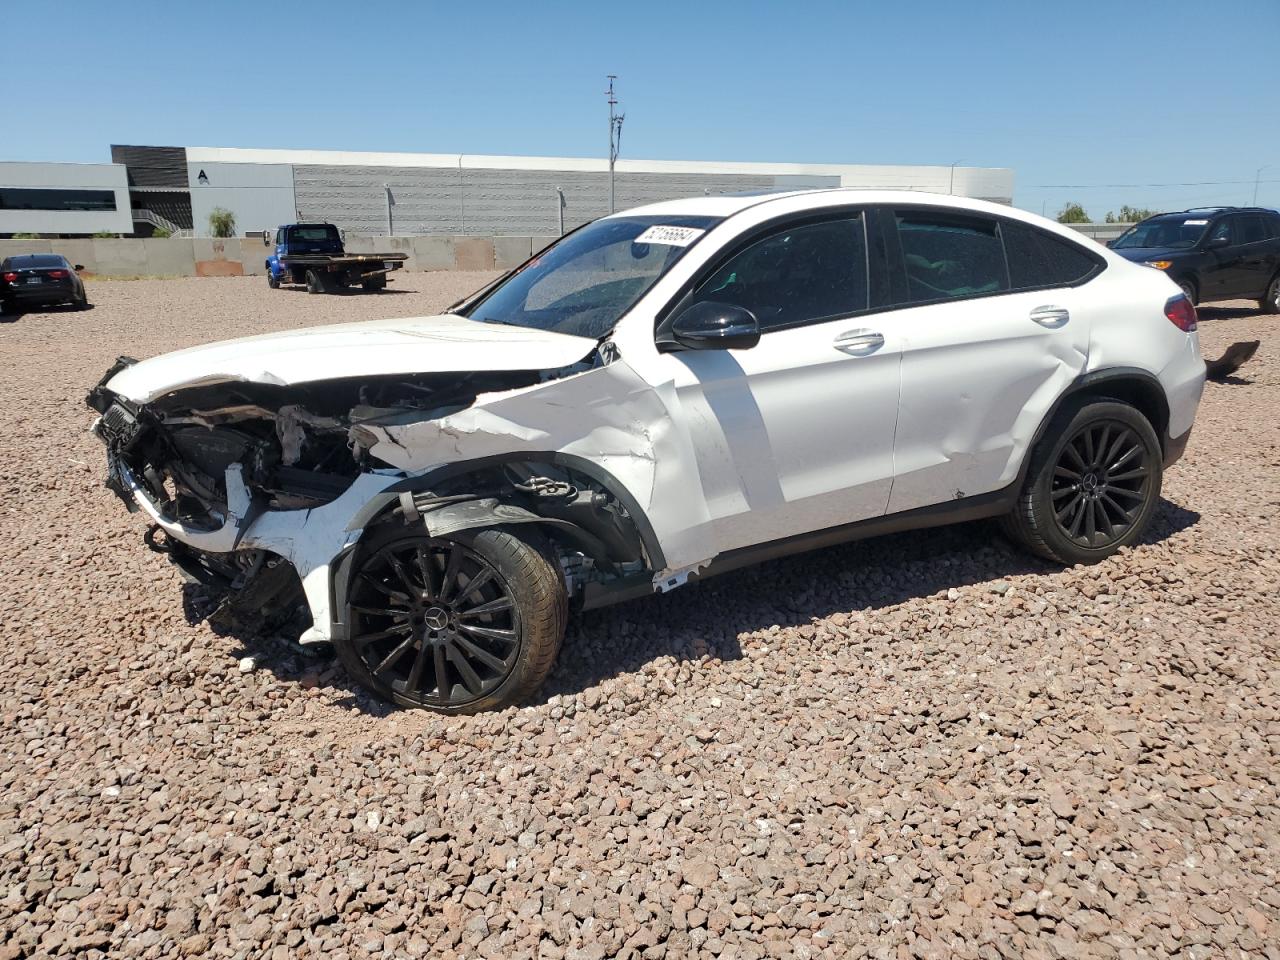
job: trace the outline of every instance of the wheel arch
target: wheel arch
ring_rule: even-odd
[[[555,451],[520,451],[452,463],[396,482],[372,498],[349,522],[348,530],[361,530],[360,537],[347,546],[331,563],[330,594],[330,632],[345,633],[344,612],[350,579],[354,574],[355,560],[368,529],[389,519],[399,507],[402,494],[437,490],[462,477],[478,473],[499,473],[505,465],[519,464],[556,466],[588,477],[620,503],[635,526],[648,566],[647,575],[666,568],[666,559],[655,531],[645,511],[627,487],[609,471],[595,462],[579,456]],[[558,523],[553,517],[542,518],[550,526]]]
[[[1137,367],[1114,367],[1089,372],[1076,378],[1060,396],[1043,418],[1023,457],[1017,480],[1017,489],[1021,489],[1031,462],[1033,452],[1045,437],[1051,424],[1067,403],[1084,399],[1111,400],[1122,402],[1132,406],[1144,415],[1152,425],[1160,442],[1162,454],[1166,453],[1169,444],[1168,429],[1170,414],[1169,403],[1163,387],[1154,374]]]

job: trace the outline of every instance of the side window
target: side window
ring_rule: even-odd
[[[733,256],[696,290],[691,302],[718,301],[743,307],[753,312],[764,332],[850,315],[868,307],[868,278],[864,221],[861,215],[791,227],[761,239]]]
[[[1215,224],[1209,237],[1210,241],[1226,238],[1229,244],[1236,242],[1234,238],[1233,221],[1237,219],[1234,217],[1224,217]]]
[[[1250,215],[1237,218],[1240,226],[1238,243],[1247,244],[1264,241],[1267,237],[1266,223],[1261,215]]]
[[[275,238],[275,244],[280,245],[284,243],[284,228],[278,228]]]
[[[1009,282],[1003,249],[994,220],[923,211],[897,211],[896,218],[907,282],[908,302],[928,302],[1008,291]]]
[[[1100,267],[1099,260],[1076,244],[1018,221],[1006,221],[1001,224],[1001,232],[1009,269],[1011,289],[1018,290],[1073,285],[1086,279],[1098,271]]]
[[[1280,239],[1280,216],[1265,217],[1267,228],[1267,235],[1269,239]]]

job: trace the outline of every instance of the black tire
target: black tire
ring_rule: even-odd
[[[1156,432],[1143,414],[1130,405],[1118,401],[1088,398],[1067,405],[1053,420],[1043,439],[1034,448],[1024,484],[1014,510],[1003,519],[1005,535],[1041,556],[1067,565],[1096,563],[1140,539],[1159,500],[1162,477],[1162,450]]]
[[[309,294],[322,294],[328,292],[328,284],[326,280],[319,271],[312,270],[308,270],[306,274],[306,289]]]
[[[352,677],[369,691],[398,705],[463,715],[513,705],[535,692],[554,665],[567,622],[567,595],[559,563],[533,531],[522,527],[518,534],[499,528],[459,531],[446,540],[430,537],[421,523],[407,526],[393,520],[370,531],[357,556],[345,615],[348,636],[334,641],[335,651]]]
[[[280,282],[271,271],[268,267],[267,276],[267,281],[270,289],[278,289],[280,286]]]
[[[1259,303],[1262,312],[1271,314],[1280,313],[1280,271],[1272,279]]]
[[[1189,278],[1182,278],[1177,281],[1178,286],[1187,297],[1193,305],[1197,305],[1199,301],[1197,287],[1194,281]]]
[[[383,276],[362,281],[361,285],[363,290],[367,292],[379,292],[386,289],[387,283],[387,278]]]

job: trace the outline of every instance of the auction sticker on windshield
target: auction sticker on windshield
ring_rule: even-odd
[[[1205,219],[1189,219],[1184,221],[1184,225],[1189,225],[1187,226],[1196,225],[1196,226],[1203,225],[1207,225],[1209,221]]]
[[[661,225],[656,225],[648,228],[632,242],[639,244],[650,243],[683,247],[687,246],[700,237],[705,231],[701,229],[681,226]]]

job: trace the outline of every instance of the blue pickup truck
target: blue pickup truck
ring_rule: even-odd
[[[350,254],[345,251],[342,237],[337,227],[326,223],[296,223],[279,226],[275,234],[275,250],[265,259],[269,286],[274,289],[284,284],[305,284],[309,293],[335,293],[357,285],[368,291],[378,292],[386,288],[388,273],[403,267],[408,254],[398,253]],[[264,234],[264,244],[271,246],[270,234]]]

